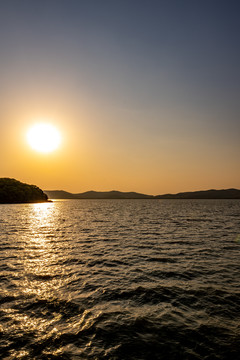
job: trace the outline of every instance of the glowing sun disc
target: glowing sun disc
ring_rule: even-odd
[[[27,133],[27,139],[30,146],[35,150],[39,152],[46,153],[52,152],[52,151],[56,150],[59,146],[61,141],[61,137],[60,133],[53,125],[45,123],[39,123],[32,126]]]

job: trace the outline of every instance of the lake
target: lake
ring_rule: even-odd
[[[0,310],[0,359],[124,359],[148,360],[160,359],[175,360],[184,359],[238,359],[240,350],[240,258],[240,200],[59,200],[52,203],[0,205]]]

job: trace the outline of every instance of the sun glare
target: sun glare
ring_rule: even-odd
[[[31,127],[27,133],[27,139],[30,146],[35,150],[39,152],[46,153],[47,153],[51,152],[55,150],[59,147],[61,140],[61,136],[59,131],[53,125],[45,123],[37,123]]]

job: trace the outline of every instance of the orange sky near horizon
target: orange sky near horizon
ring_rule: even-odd
[[[54,117],[41,117],[22,113],[22,116],[9,114],[10,121],[6,122],[3,128],[0,152],[3,156],[1,163],[1,177],[12,177],[24,182],[37,185],[46,190],[64,190],[75,193],[91,190],[102,191],[114,190],[125,191],[135,191],[154,195],[166,193],[174,193],[182,191],[190,191],[214,188],[218,189],[234,187],[239,187],[240,172],[234,160],[234,148],[218,139],[218,149],[212,138],[198,135],[198,140],[189,138],[185,130],[181,137],[174,133],[167,136],[158,133],[151,136],[147,135],[147,128],[126,130],[126,125],[112,122],[112,128],[101,128],[101,124],[94,126],[94,122],[99,116],[93,112],[79,115],[82,119],[75,125],[65,116],[56,113]],[[26,136],[27,130],[39,119],[44,119],[58,128],[62,136],[62,142],[57,150],[47,154],[39,153],[31,148],[27,142]],[[114,114],[110,114],[111,120]]]

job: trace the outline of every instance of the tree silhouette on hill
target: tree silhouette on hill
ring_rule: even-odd
[[[48,197],[40,188],[36,186],[23,183],[14,179],[8,178],[0,178],[0,203],[25,203],[44,202],[48,202]]]

